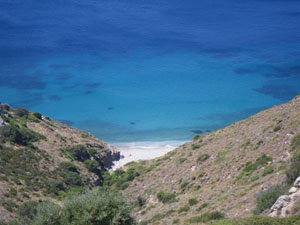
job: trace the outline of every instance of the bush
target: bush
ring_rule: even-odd
[[[74,225],[123,225],[132,225],[136,224],[134,218],[131,217],[130,212],[130,208],[121,195],[116,193],[106,191],[95,187],[93,190],[89,190],[81,194],[76,194],[71,197],[66,199],[62,207],[50,202],[44,202],[38,205],[36,209],[36,214],[33,219],[29,220],[28,225],[63,225],[67,224]],[[22,215],[18,224],[26,224],[21,222],[26,220]]]
[[[225,218],[225,214],[217,211],[214,212],[202,214],[201,216],[194,217],[189,219],[189,222],[192,223],[204,223],[214,220],[219,220]]]
[[[6,200],[2,202],[2,206],[8,211],[13,212],[14,210],[17,206],[18,205],[14,204],[16,203],[10,200]]]
[[[272,186],[268,189],[259,193],[257,196],[256,201],[256,208],[254,211],[255,214],[258,214],[262,212],[266,209],[270,209],[273,204],[275,203],[279,196],[280,196],[286,193],[288,189],[288,186],[284,184],[282,184],[280,185]]]
[[[63,179],[64,183],[65,183],[70,186],[81,186],[82,184],[81,178],[80,174],[79,174],[76,172],[68,171],[63,174]]]
[[[33,221],[29,224],[36,225],[62,225],[61,210],[60,206],[57,205],[57,204],[50,202],[43,202],[37,207],[37,211],[36,216],[35,216]]]
[[[45,137],[33,131],[26,128],[19,128],[18,126],[14,125],[8,125],[0,128],[0,137],[1,135],[4,139],[4,141],[7,141],[21,145],[25,145],[26,146],[33,142],[37,141],[41,139],[45,139]]]
[[[84,161],[91,158],[90,157],[90,156],[87,150],[87,148],[82,145],[78,145],[76,146],[70,147],[65,150],[67,152],[75,159],[83,162]]]
[[[29,115],[29,111],[23,108],[18,108],[17,110],[16,108],[15,114],[20,117],[27,117]]]
[[[192,199],[188,199],[190,200],[188,201],[190,206],[196,205],[199,201],[195,198],[190,198]]]
[[[207,154],[201,154],[197,159],[198,164],[199,162],[203,162],[210,158],[211,157]]]
[[[279,131],[281,128],[280,124],[279,126],[278,124],[273,130],[275,132]]]
[[[190,210],[190,209],[189,205],[186,205],[182,207],[178,210],[178,213],[187,212]]]
[[[34,112],[33,115],[34,116],[38,119],[41,120],[42,118],[42,114],[37,112]]]
[[[292,151],[300,150],[300,133],[294,137],[292,141],[291,146]]]
[[[73,163],[69,162],[62,162],[59,164],[59,168],[62,170],[64,170],[74,172],[78,172],[78,169]]]
[[[98,174],[100,174],[100,170],[98,169],[99,165],[97,161],[93,160],[85,160],[84,163],[85,167],[89,170],[88,171]]]
[[[262,176],[265,176],[270,174],[274,172],[274,171],[273,167],[267,167],[269,168],[265,168],[262,174]]]
[[[287,183],[289,184],[293,184],[296,179],[300,176],[300,151],[297,151],[293,154],[290,165],[286,172],[287,179]]]
[[[186,158],[180,158],[178,161],[179,164],[181,164],[187,160]]]
[[[37,207],[39,204],[39,202],[30,200],[24,203],[18,207],[17,214],[21,217],[27,220],[33,220],[37,213]]]
[[[274,218],[270,217],[254,216],[246,218],[232,219],[222,220],[211,223],[213,225],[295,225],[300,224],[300,216],[298,215],[296,216],[292,216],[285,218]]]
[[[201,135],[198,134],[194,136],[193,141],[197,141],[197,140],[201,139]]]
[[[62,210],[62,218],[63,224],[71,224],[78,225],[82,224],[89,225],[103,225],[107,224],[130,225],[135,224],[134,219],[130,215],[130,210],[128,205],[120,194],[105,191],[101,191],[97,188],[94,189],[86,192],[86,193],[79,195],[75,195],[68,199],[64,202],[64,206]]]
[[[10,110],[10,106],[7,104],[3,104],[1,105],[2,111],[7,112],[11,111]]]
[[[170,193],[166,191],[162,191],[161,189],[161,191],[157,193],[157,197],[160,202],[165,203],[170,203],[175,201],[175,195],[174,193]]]

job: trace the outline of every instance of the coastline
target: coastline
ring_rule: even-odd
[[[188,141],[189,140],[185,141],[173,141],[141,142],[128,142],[110,143],[110,145],[114,146],[119,151],[122,157],[119,161],[114,161],[114,165],[112,166],[111,170],[115,170],[119,168],[132,161],[147,160],[153,159],[161,156],[173,150],[184,143]]]

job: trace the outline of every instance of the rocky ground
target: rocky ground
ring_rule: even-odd
[[[132,200],[139,199],[140,204],[134,209],[134,213],[139,221],[151,221],[151,224],[163,224],[182,223],[187,219],[207,212],[218,211],[225,213],[229,217],[242,217],[251,215],[256,206],[256,195],[271,186],[282,183],[285,179],[285,172],[292,154],[291,143],[294,137],[300,133],[300,96],[289,102],[259,113],[245,120],[235,123],[230,126],[212,133],[197,137],[193,142],[185,144],[162,157],[149,161],[144,161],[131,166],[143,168],[140,176],[134,180],[124,192]],[[157,196],[159,192],[163,193],[170,200],[164,202]]]

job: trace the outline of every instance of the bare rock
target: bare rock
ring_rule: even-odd
[[[284,195],[279,197],[275,203],[271,208],[269,214],[269,216],[274,217],[286,217],[295,214],[295,207],[298,207],[300,200],[300,177],[298,177],[295,182],[294,185],[294,187],[290,188],[289,193],[289,195]]]
[[[298,191],[299,190],[295,187],[292,187],[291,189],[290,187],[289,194],[292,194]]]
[[[284,196],[280,196],[275,203],[271,208],[270,211],[269,216],[274,217],[284,217],[286,213],[284,209],[285,208],[287,207],[291,200],[291,198],[287,195],[282,195]]]
[[[0,115],[0,127],[7,125],[6,124]]]
[[[300,177],[298,177],[294,183],[294,187],[299,188],[300,188]]]

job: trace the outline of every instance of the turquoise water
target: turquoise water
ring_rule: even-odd
[[[195,134],[210,132],[252,115],[264,109],[288,101],[300,92],[300,12],[300,5],[298,1],[247,1],[242,3],[238,1],[222,1],[213,4],[208,1],[188,1],[184,3],[180,1],[91,1],[72,1],[45,3],[30,1],[32,5],[4,1],[0,1],[5,10],[0,17],[0,101],[8,103],[15,107],[25,107],[90,132],[107,142],[163,141],[170,140],[190,140]]]

